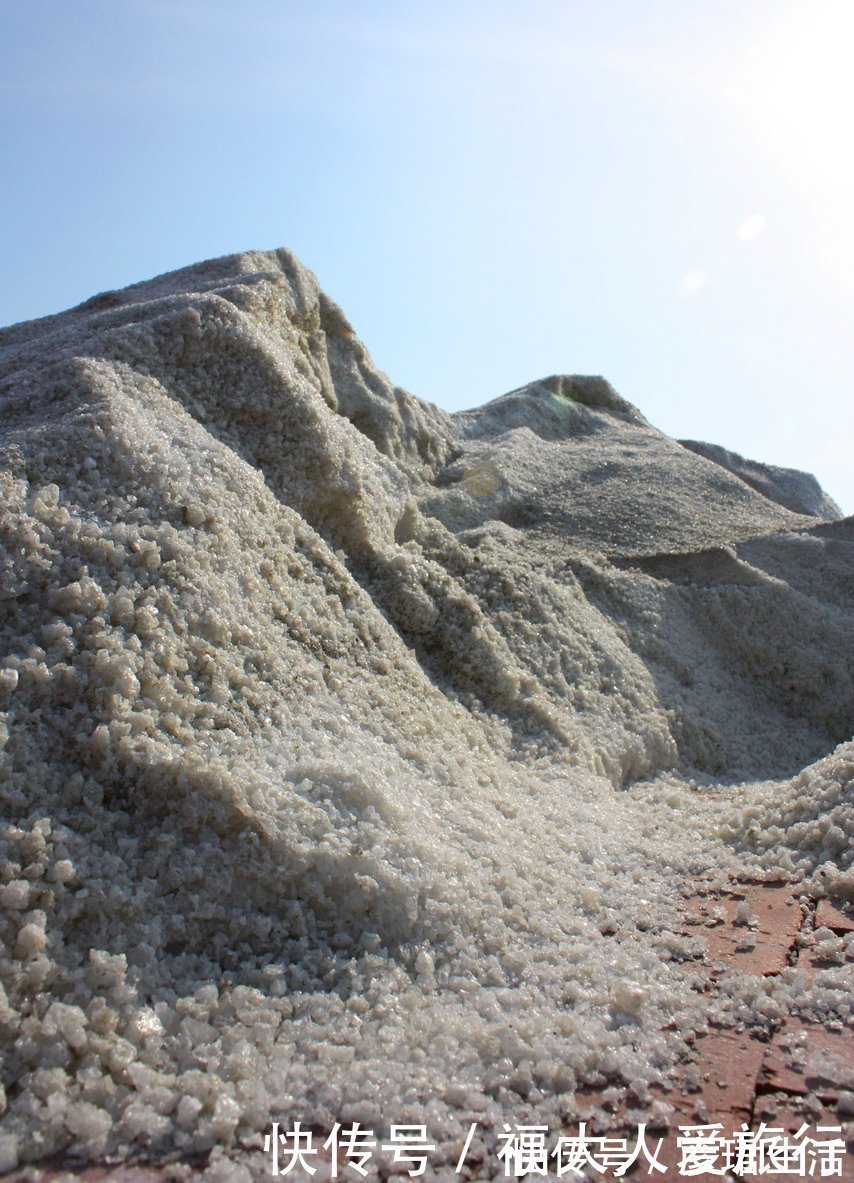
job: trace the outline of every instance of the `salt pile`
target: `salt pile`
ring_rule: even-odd
[[[509,1120],[562,1126],[579,1084],[616,1088],[643,1112],[689,1038],[714,1017],[692,986],[694,946],[680,931],[677,909],[688,879],[737,873],[809,879],[814,889],[852,897],[854,730],[854,527],[805,475],[758,465],[715,447],[665,438],[600,377],[550,377],[453,417],[395,387],[375,367],[340,310],[287,251],[221,258],[93,299],[67,313],[0,331],[2,529],[0,1034],[4,1043],[0,1170],[64,1149],[92,1158],[141,1148],[153,1155],[258,1145],[270,1122],[424,1124],[448,1163],[473,1120],[486,1132]],[[716,1018],[767,1024],[786,1007],[821,1020],[850,1017],[852,942],[838,966],[775,996],[754,978],[717,1003]]]

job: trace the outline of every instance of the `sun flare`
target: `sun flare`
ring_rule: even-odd
[[[730,94],[755,131],[762,148],[811,203],[821,235],[834,262],[854,277],[854,227],[850,218],[854,203],[854,154],[851,149],[851,123],[854,116],[854,71],[850,68],[854,46],[854,5],[847,0],[800,0],[786,9],[773,29],[758,41],[738,63]]]

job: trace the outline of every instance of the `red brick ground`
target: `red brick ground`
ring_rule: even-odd
[[[833,1082],[836,1072],[823,1076],[819,1064],[854,1066],[854,1028],[833,1030],[789,1016],[768,1032],[713,1030],[696,1040],[697,1064],[691,1092],[685,1086],[672,1088],[665,1097],[673,1112],[662,1158],[672,1165],[667,1177],[678,1177],[679,1155],[674,1127],[704,1121],[722,1123],[725,1137],[745,1126],[755,1131],[761,1123],[793,1135],[806,1124],[814,1136],[829,1140],[833,1133],[816,1133],[817,1126],[840,1126],[851,1134],[851,1115],[841,1116],[837,1110],[840,1089]],[[793,965],[815,968],[804,935],[823,925],[839,935],[854,930],[854,918],[825,901],[798,900],[785,885],[739,884],[724,892],[692,896],[687,902],[686,928],[704,933],[708,946],[706,965],[709,993],[732,971],[772,976]],[[854,1182],[854,1141],[849,1139],[839,1178]],[[750,916],[750,926],[739,922],[739,907],[743,916],[745,903]],[[798,1176],[767,1173],[760,1178],[791,1179]],[[749,932],[755,933],[755,947],[744,937]],[[709,1174],[692,1177],[713,1179],[720,1176]]]

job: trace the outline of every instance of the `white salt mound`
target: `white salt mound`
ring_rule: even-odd
[[[854,732],[854,529],[810,479],[662,435],[600,377],[550,377],[455,417],[412,397],[378,372],[342,313],[290,253],[279,251],[229,256],[94,298],[67,313],[0,331],[2,546],[0,681],[0,1035],[3,1041],[0,1158],[6,1167],[64,1149],[92,1158],[139,1149],[163,1155],[255,1144],[270,1122],[422,1123],[452,1165],[470,1122],[533,1121],[559,1129],[580,1083],[629,1089],[640,1104],[711,1015],[692,985],[696,942],[683,937],[676,909],[687,877],[739,872],[810,879],[811,888],[852,895]],[[787,1006],[819,1019],[850,1016],[851,961],[777,996],[746,976],[717,1005],[737,1022],[768,1023]]]

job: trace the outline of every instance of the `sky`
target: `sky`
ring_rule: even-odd
[[[393,381],[451,411],[471,407],[541,376],[557,373],[601,373],[655,425],[674,437],[709,440],[758,460],[811,470],[847,513],[854,512],[854,157],[850,124],[854,108],[854,0],[360,0],[26,0],[0,0],[0,253],[0,325],[46,315],[89,297],[199,260],[246,249],[289,247],[315,274]]]

